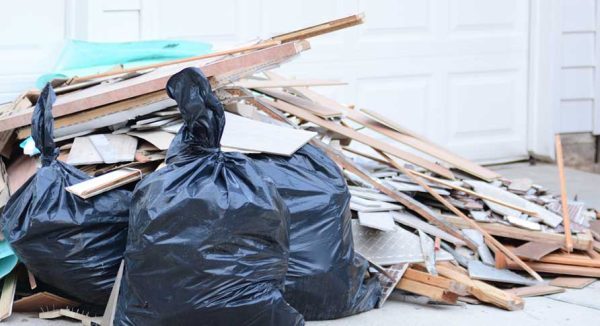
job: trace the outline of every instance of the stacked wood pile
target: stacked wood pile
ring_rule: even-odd
[[[223,150],[249,153],[268,153],[289,156],[308,141],[319,147],[343,169],[352,195],[353,229],[356,251],[368,259],[385,289],[380,305],[391,295],[400,298],[424,297],[432,303],[456,304],[461,301],[471,304],[485,303],[509,310],[524,309],[523,297],[556,293],[567,287],[585,286],[593,278],[600,277],[600,224],[598,211],[585,208],[583,203],[568,200],[565,191],[560,197],[527,179],[510,180],[487,168],[456,155],[371,109],[359,109],[339,103],[314,90],[315,86],[338,85],[338,81],[289,79],[270,70],[310,49],[308,38],[362,23],[362,16],[355,15],[274,37],[254,44],[189,59],[56,81],[54,86],[59,95],[53,109],[56,141],[61,151],[59,159],[76,166],[95,178],[66,189],[77,196],[88,198],[117,187],[132,187],[139,179],[163,166],[167,148],[182,124],[179,112],[164,90],[166,82],[171,75],[185,67],[199,67],[210,80],[216,93],[228,111],[226,129],[222,142]],[[17,144],[31,135],[30,122],[37,91],[29,91],[0,109],[0,149],[3,174],[2,204],[37,170],[36,156],[23,155]],[[43,296],[18,293],[20,305],[36,310],[42,307],[66,308],[53,301],[67,300],[47,293]],[[6,278],[0,303],[4,318],[10,315],[15,282],[12,276]],[[76,312],[63,309],[41,314],[48,318],[77,316]],[[577,277],[553,279],[557,274]]]

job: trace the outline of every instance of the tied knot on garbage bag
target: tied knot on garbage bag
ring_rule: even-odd
[[[223,107],[213,93],[207,80],[199,69],[187,68],[172,76],[166,85],[169,95],[177,101],[184,123],[170,147],[167,165],[144,178],[135,188],[130,212],[131,222],[125,258],[125,268],[115,318],[115,325],[197,325],[202,322],[214,325],[303,325],[303,317],[285,301],[282,294],[289,252],[289,212],[271,179],[263,177],[251,158],[239,153],[228,153],[219,151],[219,144],[225,123]]]

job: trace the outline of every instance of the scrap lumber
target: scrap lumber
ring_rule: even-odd
[[[560,134],[556,134],[555,136],[556,158],[559,175],[560,186],[561,200],[562,213],[563,223],[565,238],[565,247],[568,252],[572,252],[573,248],[572,237],[571,233],[569,212],[567,194],[566,183],[564,171],[563,154],[562,146]]]
[[[579,266],[556,264],[551,263],[535,262],[526,262],[529,268],[533,269],[538,272],[566,275],[580,276],[589,277],[600,278],[600,268],[587,267]],[[522,267],[507,259],[507,268],[515,270],[522,270]]]
[[[547,295],[560,293],[565,292],[565,289],[560,287],[543,284],[534,285],[530,286],[520,287],[504,290],[505,292],[510,293],[522,298],[526,297],[543,296]]]
[[[342,29],[361,24],[363,23],[364,13],[356,14],[319,24],[304,28],[298,30],[277,35],[270,38],[269,41],[288,42],[306,39],[333,32]]]
[[[467,291],[481,301],[489,303],[508,310],[522,310],[524,306],[523,300],[519,297],[513,294],[503,291],[484,282],[476,280],[473,280],[463,273],[456,270],[452,265],[443,263],[438,263],[436,267],[439,274],[462,284],[467,287]]]
[[[578,266],[600,268],[600,259],[594,257],[590,257],[586,254],[581,254],[573,252],[574,253],[555,253],[549,254],[539,259],[540,262],[549,263],[553,263],[557,264]]]
[[[342,113],[341,111],[333,110],[325,106],[313,102],[287,93],[269,89],[259,88],[254,89],[260,93],[267,95],[272,98],[286,102],[290,104],[306,110],[313,114],[324,118],[328,118],[340,116]]]
[[[334,80],[324,80],[314,79],[308,80],[292,79],[279,81],[269,80],[258,80],[247,79],[233,83],[233,86],[240,87],[256,89],[265,88],[277,88],[288,87],[311,86],[328,86],[345,85],[348,83]]]
[[[403,277],[411,280],[441,288],[457,294],[461,296],[465,296],[469,294],[465,285],[444,277],[428,274],[430,273],[423,272],[413,268],[408,268]]]
[[[490,196],[478,193],[469,189],[459,186],[447,181],[437,178],[428,175],[414,170],[409,170],[410,173],[418,176],[425,179],[451,188],[468,194],[479,198],[485,200],[513,209],[521,212],[531,216],[538,216],[537,212],[518,206],[512,204]]]
[[[105,192],[122,186],[141,179],[146,174],[155,170],[155,165],[151,164],[147,164],[134,167],[129,167],[116,170],[65,188],[69,192],[83,199],[87,199]]]
[[[438,146],[432,144],[410,135],[405,135],[388,128],[360,113],[352,110],[348,110],[344,113],[348,118],[370,129],[401,143],[409,146],[431,156],[439,159],[450,164],[457,169],[487,181],[490,181],[499,178],[498,174],[477,164],[456,155]]]
[[[90,326],[98,324],[100,318],[96,317],[91,317],[69,309],[57,309],[55,310],[40,312],[38,316],[41,319],[54,319],[64,317],[76,320],[81,322],[83,326]]]
[[[409,177],[418,184],[427,190],[431,196],[432,196],[455,214],[464,220],[473,228],[479,231],[489,243],[493,244],[493,247],[501,251],[522,267],[532,276],[539,281],[543,280],[535,271],[528,266],[519,258],[487,232],[479,226],[476,222],[469,218],[448,201],[436,192],[433,189],[417,176],[409,172],[407,168],[398,163],[381,151],[378,153],[387,160],[390,164]]]
[[[557,277],[550,282],[550,285],[564,288],[568,288],[581,289],[591,284],[596,281],[596,278],[574,277]]]
[[[558,244],[562,246],[564,245],[564,235],[562,234],[525,230],[497,223],[488,223],[474,222],[481,228],[492,235],[514,239],[529,241],[552,243]],[[575,249],[586,250],[590,249],[592,246],[592,240],[591,236],[582,233],[573,237],[573,244]],[[444,214],[443,216],[447,222],[459,228],[467,228],[471,225],[457,216]]]
[[[440,302],[448,304],[457,304],[458,295],[446,289],[434,286],[407,278],[404,276],[396,286],[397,289],[399,289],[416,294],[424,296],[436,302]]]
[[[321,118],[284,101],[267,101],[270,105],[282,111],[293,115],[304,120],[308,121],[352,139],[381,151],[388,153],[405,161],[412,163],[450,179],[454,179],[453,173],[449,170],[439,165],[435,164],[415,155],[399,149],[383,141],[381,141],[367,135],[358,132],[352,129]]]
[[[175,73],[185,67],[185,66],[177,66],[173,67],[165,67],[138,77],[114,83],[102,84],[59,96],[53,106],[53,117],[59,117],[146,94],[158,91],[163,91],[169,78]],[[285,61],[310,48],[309,42],[304,41],[297,41],[275,46],[210,63],[202,62],[190,62],[187,66],[198,66],[207,77],[218,76],[222,79],[234,79],[238,78],[252,68],[265,69]],[[5,112],[0,116],[0,131],[12,129],[30,124],[33,107],[24,110]]]
[[[399,192],[393,190],[370,176],[359,167],[344,157],[341,153],[322,143],[314,140],[312,143],[320,148],[334,161],[345,169],[356,175],[373,187],[387,195],[395,199],[404,206],[418,214],[434,225],[465,242],[470,249],[477,250],[477,245],[471,240],[466,237],[456,228],[437,216],[431,209],[411,197]]]

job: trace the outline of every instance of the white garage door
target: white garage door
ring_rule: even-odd
[[[312,40],[313,49],[283,68],[285,72],[297,76],[340,79],[350,82],[348,86],[323,89],[343,102],[381,112],[400,123],[472,159],[489,162],[521,158],[527,155],[526,132],[527,105],[528,1],[514,0],[316,0],[290,1],[274,0],[166,1],[152,0],[67,1],[76,18],[68,19],[73,36],[94,41],[116,41],[163,38],[192,39],[208,41],[220,45],[241,43],[257,36],[265,36],[361,11],[366,12],[366,25]]]

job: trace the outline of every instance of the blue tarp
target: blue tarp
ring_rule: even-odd
[[[162,40],[131,42],[108,43],[102,42],[91,42],[76,40],[69,40],[65,45],[58,60],[51,73],[45,74],[38,78],[36,85],[40,89],[49,81],[56,78],[66,78],[74,76],[82,76],[104,72],[121,64],[126,68],[145,65],[159,62],[178,59],[200,55],[211,52],[212,45],[208,43],[193,41],[169,40]]]

